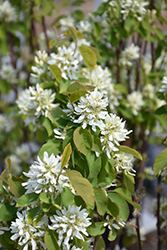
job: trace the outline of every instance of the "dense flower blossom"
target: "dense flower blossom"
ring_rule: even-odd
[[[140,55],[139,52],[140,52],[140,48],[139,47],[134,45],[135,44],[131,44],[129,47],[125,48],[126,49],[122,51],[121,54],[120,63],[124,66],[132,67],[131,66],[133,65],[132,61],[138,59]]]
[[[118,100],[122,99],[122,97],[120,93],[116,90],[114,89],[114,85],[112,81],[112,76],[110,71],[106,68],[103,69],[100,65],[98,65],[91,71],[87,68],[83,68],[81,71],[83,75],[88,81],[89,84],[94,86],[98,88],[99,91],[103,91],[104,94],[105,92],[108,97],[108,99],[109,105],[111,110],[114,110],[115,106],[117,106],[119,105],[119,101]]]
[[[0,70],[0,78],[5,80],[12,84],[14,84],[16,81],[16,71],[12,65],[13,64],[8,63],[8,64],[6,63],[4,64],[2,64],[2,66]]]
[[[62,32],[64,32],[68,30],[68,26],[70,26],[74,27],[75,25],[75,20],[72,16],[68,15],[68,16],[61,18],[59,21],[61,27],[60,28]]]
[[[11,6],[10,2],[7,0],[3,1],[0,1],[0,19],[3,20],[8,23],[9,22],[15,22],[17,18],[16,12],[15,8]]]
[[[73,120],[75,121],[72,122],[77,123],[82,123],[82,128],[84,128],[84,129],[89,125],[91,126],[93,131],[96,131],[96,126],[100,127],[103,126],[103,121],[102,123],[101,119],[105,119],[105,117],[107,114],[106,108],[108,105],[108,99],[107,97],[103,97],[103,92],[99,92],[96,87],[95,90],[91,92],[90,92],[84,97],[82,96],[79,101],[77,105],[75,103],[74,108],[74,114],[79,117]]]
[[[41,115],[46,116],[51,109],[58,106],[58,104],[54,104],[53,102],[55,98],[56,94],[51,92],[53,91],[50,89],[42,89],[38,83],[36,86],[37,87],[29,87],[29,89],[26,89],[20,93],[16,102],[20,110],[20,113],[26,115],[27,117],[25,120],[25,124],[33,123],[33,125],[36,125],[37,120]]]
[[[134,115],[136,116],[138,115],[138,111],[140,111],[144,103],[143,98],[141,93],[137,91],[134,91],[130,94],[128,94],[127,99],[127,107],[129,107]]]
[[[27,189],[26,194],[34,192],[38,194],[42,192],[45,192],[53,194],[56,196],[57,192],[62,191],[64,187],[70,187],[70,183],[68,177],[64,175],[65,171],[65,170],[61,169],[61,156],[58,155],[56,156],[53,154],[49,157],[47,152],[44,152],[44,156],[42,161],[37,155],[37,161],[34,162],[30,167],[30,169],[28,173],[23,172],[25,176],[29,178],[27,182],[24,182],[22,185]]]
[[[104,125],[101,130],[101,135],[100,140],[102,144],[102,148],[106,153],[108,157],[109,158],[110,158],[113,151],[118,151],[119,145],[120,145],[119,142],[124,141],[129,137],[127,135],[133,131],[129,131],[123,127],[125,127],[125,120],[123,123],[122,119],[114,114],[109,114],[105,117],[104,124]]]
[[[117,173],[125,172],[123,173],[128,174],[135,176],[135,172],[136,172],[133,168],[133,163],[134,159],[132,155],[128,154],[121,152],[123,153],[115,154],[114,157],[115,163],[114,165],[116,169]]]
[[[18,240],[18,245],[23,247],[23,250],[28,250],[30,245],[32,248],[32,250],[40,249],[39,248],[39,242],[43,248],[46,249],[46,247],[43,241],[42,240],[44,236],[46,229],[47,229],[48,221],[47,217],[45,215],[36,225],[35,220],[35,218],[33,222],[29,223],[27,216],[28,209],[27,209],[22,212],[23,213],[17,212],[17,217],[15,221],[12,221],[10,229],[11,229],[11,233],[14,234],[11,236],[11,240],[15,241]]]
[[[121,12],[123,15],[123,19],[125,20],[130,14],[134,16],[138,21],[142,21],[147,12],[147,11],[145,7],[149,5],[149,2],[147,2],[143,0],[122,0],[121,3]]]
[[[69,77],[71,80],[75,80],[79,78],[74,74],[77,73],[78,68],[80,61],[79,62],[80,56],[79,50],[74,53],[74,50],[69,46],[68,48],[63,45],[62,47],[58,47],[57,50],[57,54],[53,53],[52,52],[50,56],[50,60],[48,60],[48,62],[50,65],[55,64],[60,68],[62,75],[63,78],[67,80]]]
[[[68,209],[64,208],[63,207],[61,211],[56,211],[57,215],[54,215],[50,217],[52,224],[49,228],[56,231],[58,234],[58,244],[63,247],[63,250],[69,250],[70,248],[70,240],[72,240],[74,236],[79,239],[84,241],[84,237],[82,236],[88,236],[86,229],[90,224],[91,226],[90,218],[88,217],[88,213],[87,213],[85,208],[81,210],[81,206],[76,208],[73,204],[73,206],[68,206]]]

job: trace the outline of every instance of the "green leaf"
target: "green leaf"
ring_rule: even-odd
[[[107,208],[108,200],[104,191],[103,190],[96,187],[94,187],[94,195],[97,208],[97,212],[101,215],[104,215],[106,212]]]
[[[119,209],[118,205],[110,200],[108,200],[107,208],[107,212],[111,215],[115,217],[117,217],[119,214]]]
[[[83,95],[84,97],[87,92],[86,90],[78,90],[74,92],[70,95],[70,101],[71,103],[75,102],[81,98]]]
[[[90,46],[91,50],[95,53],[96,57],[97,58],[101,58],[99,50],[97,48]]]
[[[31,223],[37,215],[38,214],[40,210],[40,206],[33,208],[29,210],[28,210],[27,214],[28,222],[30,225]]]
[[[44,237],[44,242],[46,246],[47,250],[61,250],[57,242],[57,240],[53,232],[54,231],[48,230],[47,230]]]
[[[81,54],[85,63],[90,70],[92,70],[96,64],[96,60],[97,61],[95,53],[86,45],[82,44],[79,48]]]
[[[23,188],[22,184],[24,180],[18,177],[12,176],[12,177],[8,179],[8,183],[10,188],[10,192],[16,197],[19,197],[23,195],[25,191],[24,186]]]
[[[92,236],[96,236],[101,235],[105,232],[105,229],[102,222],[97,222],[95,223],[90,225],[87,229],[88,233]]]
[[[105,243],[101,235],[98,239],[97,246],[96,250],[97,249],[98,250],[102,250],[106,249]]]
[[[40,193],[39,197],[41,201],[43,201],[45,203],[50,204],[51,202],[51,198],[49,194],[42,192],[44,193]]]
[[[51,121],[52,123],[57,125],[59,127],[64,128],[66,125],[67,121],[64,119],[67,119],[66,115],[62,110],[60,107],[55,107],[57,108],[53,108],[48,114],[48,117]]]
[[[127,174],[128,175],[124,174],[123,177],[125,186],[129,192],[130,191],[132,194],[134,191],[134,177]]]
[[[0,208],[0,221],[9,221],[14,217],[12,216],[16,213],[17,209],[16,207],[12,206],[7,203],[3,204],[2,205]]]
[[[52,204],[41,203],[43,204],[41,205],[44,212],[47,213],[50,209],[52,206]]]
[[[54,40],[50,40],[49,43],[49,47],[51,50],[56,43],[56,41]]]
[[[53,130],[50,120],[46,117],[44,117],[44,120],[42,124],[45,128],[47,130],[48,136],[51,136],[53,132]]]
[[[78,90],[85,90],[84,86],[80,83],[77,81],[73,83],[67,88],[67,92],[73,93],[74,92]]]
[[[73,195],[71,192],[72,191],[68,188],[65,188],[61,193],[62,206],[66,207],[66,209],[69,205],[73,205],[74,196]]]
[[[127,146],[121,146],[119,147],[120,151],[121,151],[125,153],[130,154],[141,160],[143,159],[140,153],[136,151],[136,150],[131,148]]]
[[[62,77],[60,68],[56,65],[50,65],[50,70],[54,76],[56,80],[60,85],[62,78]]]
[[[33,193],[28,193],[30,194],[26,194],[22,196],[17,200],[16,207],[22,207],[27,206],[37,201],[38,200],[39,194]]]
[[[97,135],[92,135],[93,141],[93,145],[92,150],[95,152],[97,152],[101,153],[102,152],[102,148],[101,143],[99,137],[95,136]]]
[[[61,152],[61,140],[50,140],[42,146],[39,152],[39,154],[38,154],[41,159],[43,159],[43,155],[45,151],[47,152],[49,156],[53,153],[56,155]]]
[[[101,4],[100,5],[97,11],[96,12],[97,15],[101,15],[107,10],[108,6],[109,3],[107,2],[105,2]]]
[[[112,230],[109,231],[108,240],[110,241],[114,241],[116,239],[117,235],[116,231],[113,227]]]
[[[88,155],[89,153],[92,148],[93,142],[91,135],[87,129],[83,129],[82,127],[78,127],[74,132],[73,137],[74,143],[77,148],[79,152],[83,153],[84,155]]]
[[[10,158],[6,158],[7,166],[7,167],[10,173],[12,162],[11,164],[11,159]]]
[[[63,152],[61,163],[61,168],[63,168],[68,162],[70,158],[72,151],[71,144],[69,143],[65,148]]]
[[[6,183],[7,185],[8,183],[9,176],[9,172],[8,168],[7,168],[3,170],[3,173],[2,171],[0,178],[1,176],[1,181]]]
[[[5,185],[4,187],[2,182],[0,182],[0,193],[2,194],[6,194],[4,195],[8,194],[8,193],[5,188]]]
[[[88,163],[89,171],[89,177],[87,178],[92,178],[97,176],[100,171],[101,167],[101,159],[100,157],[96,157],[95,153],[91,151],[86,157],[87,163]]]
[[[78,194],[82,197],[85,202],[91,206],[94,206],[94,193],[93,188],[89,181],[85,178],[77,171],[73,170],[69,170],[68,172],[67,170],[67,174],[73,187]]]
[[[118,194],[132,205],[136,208],[139,209],[141,209],[140,205],[132,201],[132,197],[130,192],[127,190],[123,188],[117,188],[113,191],[116,192]]]
[[[166,158],[167,154],[167,149],[165,149],[159,154],[158,155],[155,159],[155,161],[153,167],[155,177],[157,178],[161,173],[164,168],[167,167],[167,156]]]
[[[109,199],[113,202],[117,204],[119,208],[119,215],[124,221],[128,221],[127,220],[129,216],[129,209],[126,201],[119,195],[115,193],[109,192],[108,195]]]

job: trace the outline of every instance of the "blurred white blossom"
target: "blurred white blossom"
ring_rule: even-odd
[[[135,44],[131,44],[129,47],[125,48],[126,49],[122,51],[120,57],[120,62],[123,66],[127,66],[129,67],[133,66],[133,60],[135,60],[139,58],[140,54],[140,49],[139,47],[134,45]]]
[[[3,1],[0,1],[0,19],[3,21],[8,22],[6,23],[11,22],[16,22],[17,19],[16,10],[14,7],[12,7],[11,3],[7,0]]]
[[[13,64],[7,63],[3,63],[5,64],[2,64],[0,71],[0,78],[5,80],[11,84],[14,84],[16,81],[16,71],[12,65]]]
[[[141,93],[137,91],[133,91],[132,93],[127,95],[127,102],[126,106],[130,108],[133,114],[136,116],[138,115],[138,111],[140,111],[144,103],[142,94]]]
[[[161,82],[162,84],[161,89],[160,87],[159,92],[166,93],[167,89],[167,76],[164,76]]]

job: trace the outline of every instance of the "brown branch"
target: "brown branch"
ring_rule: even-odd
[[[31,28],[30,39],[30,43],[32,51],[34,50],[33,40],[33,36],[34,38],[37,51],[38,50],[40,50],[40,47],[38,42],[36,29],[35,24],[35,22],[33,16],[33,10],[34,4],[32,0],[31,2],[31,7],[30,11],[31,19]]]
[[[96,236],[94,242],[93,250],[96,250],[97,249],[98,237],[99,236]]]
[[[50,54],[49,41],[47,34],[46,25],[44,16],[42,16],[42,24],[45,37],[47,48],[47,52],[49,56]]]
[[[7,35],[7,39],[10,53],[11,61],[12,64],[15,69],[16,69],[16,63],[14,55],[13,44],[13,37],[11,33],[6,31]]]
[[[138,240],[138,249],[141,250],[142,250],[141,241],[140,230],[139,217],[138,215],[136,218],[136,229]]]

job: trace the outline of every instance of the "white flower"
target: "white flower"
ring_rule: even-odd
[[[114,250],[127,250],[125,247],[121,248],[120,247],[118,244],[116,244]]]
[[[102,123],[101,119],[105,119],[105,117],[107,114],[106,108],[108,105],[108,99],[107,97],[103,97],[103,92],[99,92],[96,87],[95,90],[91,92],[90,92],[84,97],[82,96],[79,101],[77,105],[75,103],[74,108],[74,114],[78,116],[80,116],[72,122],[77,123],[82,123],[82,128],[84,129],[89,125],[91,126],[93,131],[96,131],[96,126],[101,127],[103,126],[103,121]]]
[[[46,117],[47,117],[48,112],[53,108],[58,106],[60,104],[55,104],[53,103],[55,98],[56,93],[52,93],[52,90],[50,89],[42,89],[38,83],[35,90],[35,87],[29,87],[29,89],[26,89],[20,93],[16,102],[18,106],[20,109],[20,113],[26,115],[27,117],[25,121],[25,124],[33,123],[33,125],[36,125],[37,119],[38,118],[42,115]]]
[[[0,225],[0,235],[4,234],[5,231],[9,231],[11,230],[7,227],[2,226],[2,228]]]
[[[62,18],[59,20],[60,26],[61,24],[61,28],[60,28],[62,32],[64,32],[68,30],[68,26],[70,26],[74,27],[75,25],[75,19],[71,16],[67,16]]]
[[[145,169],[144,167],[144,172],[146,175],[150,175],[154,176],[154,172],[152,168],[153,167],[146,167]]]
[[[29,164],[32,162],[32,154],[33,154],[39,150],[39,146],[36,144],[32,142],[27,142],[29,143],[23,143],[19,146],[17,146],[15,152],[18,157],[19,157],[22,162]]]
[[[69,78],[72,80],[76,80],[78,79],[75,73],[77,73],[78,68],[80,61],[80,52],[78,51],[77,50],[74,54],[74,50],[69,46],[67,49],[64,45],[62,47],[58,47],[57,50],[57,54],[53,53],[52,52],[50,56],[51,58],[48,62],[50,65],[55,64],[59,67],[62,73],[62,77],[67,80]]]
[[[92,28],[92,27],[91,23],[87,20],[83,20],[81,21],[80,21],[77,27],[80,32],[83,33],[87,33],[91,32]]]
[[[70,243],[69,241],[73,239],[74,236],[79,239],[84,241],[84,239],[83,235],[88,236],[88,234],[86,230],[87,227],[91,225],[90,218],[88,218],[88,214],[85,208],[81,210],[81,206],[76,208],[73,204],[73,206],[69,206],[68,209],[64,208],[60,211],[56,211],[57,215],[54,215],[50,217],[52,224],[49,228],[56,231],[58,234],[58,244],[63,247],[63,250],[69,250],[70,248]]]
[[[134,157],[132,155],[128,154],[121,152],[123,153],[115,154],[114,157],[115,163],[114,165],[116,169],[117,173],[121,173],[122,171],[126,174],[129,174],[135,176],[135,172],[136,172],[133,168]]]
[[[0,19],[5,21],[6,22],[15,22],[17,19],[16,12],[15,8],[11,6],[10,2],[7,0],[3,1],[0,4]]]
[[[64,187],[70,187],[70,183],[68,177],[63,174],[65,174],[65,170],[61,169],[61,156],[57,155],[56,158],[53,153],[50,157],[49,157],[47,152],[44,152],[44,156],[42,161],[38,156],[37,159],[39,161],[35,161],[30,167],[30,169],[28,173],[23,172],[25,176],[29,178],[27,182],[22,183],[23,186],[27,189],[26,194],[34,192],[38,194],[42,192],[50,193],[55,195],[56,197],[57,193],[57,192],[62,191]]]
[[[143,96],[149,99],[151,99],[155,98],[155,90],[153,85],[152,84],[148,84],[144,86],[143,91]]]
[[[13,125],[9,118],[4,115],[5,114],[0,114],[0,132],[3,132],[8,133],[12,130],[13,126]]]
[[[124,66],[132,67],[131,66],[133,65],[132,61],[138,59],[140,56],[139,51],[140,53],[140,49],[139,47],[134,45],[135,44],[132,44],[123,51],[121,53],[120,63]]]
[[[121,8],[122,8],[121,12],[123,15],[123,19],[125,20],[131,13],[138,21],[142,21],[144,17],[147,13],[147,11],[145,7],[150,3],[142,0],[121,0]]]
[[[64,140],[67,132],[66,130],[61,131],[60,128],[56,128],[54,129],[55,137],[54,135],[55,138]]]
[[[124,128],[125,124],[125,120],[123,123],[122,120],[122,119],[114,114],[108,114],[105,119],[104,121],[104,125],[101,130],[101,135],[100,140],[102,144],[102,148],[106,153],[108,158],[112,157],[111,156],[112,151],[118,151],[119,145],[120,145],[119,142],[124,141],[125,141],[126,138],[130,138],[127,135],[133,131],[128,131],[128,130]]]
[[[36,225],[35,220],[35,219],[30,223],[28,222],[27,213],[27,212],[30,209],[24,210],[22,213],[18,212],[17,213],[17,217],[19,218],[16,218],[15,223],[13,220],[10,227],[12,235],[11,240],[15,241],[18,240],[18,245],[20,246],[24,246],[23,250],[28,250],[28,249],[31,244],[32,250],[40,249],[39,248],[39,242],[45,250],[46,249],[45,245],[42,241],[46,230],[47,230],[48,220],[46,216],[43,217]]]
[[[127,104],[126,106],[130,108],[133,114],[136,116],[138,115],[138,111],[140,111],[144,103],[143,98],[141,93],[137,91],[134,91],[130,94],[128,94],[127,99]]]
[[[167,89],[167,76],[164,76],[161,82],[162,84],[163,82],[163,84],[159,90],[159,92],[166,93]]]
[[[136,227],[136,219],[134,218],[130,220],[126,223],[125,229],[127,234],[127,236],[131,237],[129,236],[137,236]],[[140,227],[140,230],[141,240],[145,240],[145,236],[144,231],[142,227]]]
[[[125,224],[124,220],[119,217],[115,218],[117,217],[112,217],[108,215],[106,217],[106,222],[104,223],[104,227],[105,227],[107,226],[109,230],[113,230],[111,229],[114,228],[117,230],[118,230],[124,227],[125,225]]]
[[[7,63],[9,64],[5,63],[7,64],[2,64],[2,66],[0,72],[0,76],[3,80],[4,79],[10,83],[13,84],[16,82],[16,71],[12,65],[13,64]]]

